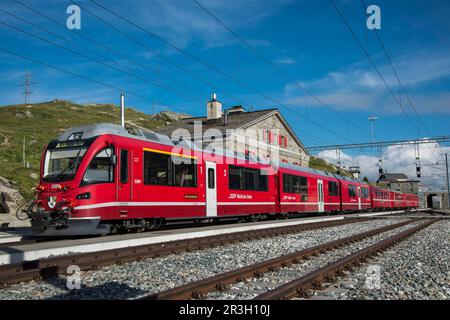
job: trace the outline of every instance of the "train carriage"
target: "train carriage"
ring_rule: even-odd
[[[278,168],[272,163],[254,158],[250,155],[241,155],[220,150],[208,151],[196,148],[190,141],[172,141],[169,137],[145,131],[137,130],[130,132],[120,126],[109,124],[98,124],[69,129],[47,145],[42,155],[40,184],[36,187],[36,211],[29,212],[34,233],[41,235],[76,235],[101,234],[126,230],[143,230],[155,228],[170,221],[190,220],[195,221],[230,218],[236,219],[273,216],[305,212],[314,213],[369,210],[378,206],[382,209],[384,201],[375,202],[369,186],[357,180],[312,169],[281,163]],[[412,204],[404,194],[391,192],[390,203],[396,207],[418,206],[418,199]]]
[[[369,191],[369,185],[362,183],[355,179],[347,177],[340,177],[341,193],[341,205],[342,211],[368,210],[372,208],[370,196]]]
[[[334,175],[309,168],[302,167],[286,164],[281,164],[278,173],[280,201],[280,210],[282,213],[303,212],[331,212],[340,210],[339,189],[339,181]]]
[[[369,187],[371,197],[372,205],[372,209],[376,211],[383,210],[385,210],[391,208],[390,194],[390,190],[378,187],[372,186]]]

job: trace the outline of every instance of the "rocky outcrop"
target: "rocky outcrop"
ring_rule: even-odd
[[[5,226],[14,227],[29,226],[29,221],[21,221],[16,218],[16,211],[19,205],[23,203],[24,200],[17,187],[14,183],[0,176],[0,227],[7,227]]]

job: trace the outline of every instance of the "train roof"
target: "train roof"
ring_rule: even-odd
[[[113,135],[157,143],[168,146],[181,146],[196,151],[205,151],[192,142],[184,140],[180,141],[174,141],[169,136],[141,128],[132,128],[126,129],[119,125],[110,123],[95,124],[75,127],[68,129],[59,135],[57,140],[62,141],[82,139],[83,140],[102,135]],[[334,178],[351,182],[364,183],[354,178],[344,176],[307,167],[284,163],[276,162],[255,156],[250,154],[247,156],[241,153],[222,149],[214,151],[219,155],[230,156],[243,160],[251,161],[265,165],[276,163],[279,167],[313,174],[329,178]]]

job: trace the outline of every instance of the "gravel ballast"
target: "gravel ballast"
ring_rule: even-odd
[[[377,300],[384,299],[445,300],[450,299],[450,220],[442,220],[421,231],[392,248],[373,258],[354,271],[350,272],[333,284],[329,284],[325,290],[313,291],[313,298],[336,299],[362,299]],[[366,283],[368,270],[375,268],[379,269],[379,286],[374,286],[372,282]]]
[[[189,282],[205,278],[210,276],[286,254],[323,243],[399,222],[399,220],[377,219],[375,220],[321,229],[306,231],[300,233],[232,244],[220,247],[143,260],[123,264],[104,267],[100,269],[81,272],[81,289],[68,290],[67,285],[67,276],[62,276],[38,282],[33,281],[24,283],[15,284],[0,290],[0,299],[133,299],[141,296],[160,291]]]

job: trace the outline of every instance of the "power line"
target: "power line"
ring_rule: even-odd
[[[11,25],[0,20],[0,24],[4,25],[10,28],[20,32],[37,39],[43,42],[47,43],[65,50],[91,61],[102,65],[114,70],[143,81],[164,89],[173,93],[177,95],[185,98],[191,101],[196,102],[202,105],[203,103],[191,97],[177,91],[167,86],[161,84],[152,80],[149,80],[139,75],[136,75],[125,70],[122,70],[116,67],[110,65],[99,60],[91,58],[81,53],[56,43],[49,40],[33,34],[24,30]]]
[[[7,11],[0,8],[0,11],[9,15],[36,28],[64,41],[68,42],[77,47],[92,53],[101,59],[105,61],[109,59],[104,56],[97,53],[71,40],[39,26],[31,22],[12,13]],[[126,56],[114,50],[102,45],[94,40],[90,39],[91,38],[85,37],[90,41],[111,51],[133,63],[135,62],[131,60]],[[128,67],[116,61],[112,61],[113,64],[121,66],[123,68],[127,69]],[[64,25],[60,25],[59,23],[44,15],[44,17],[57,24],[64,28]],[[137,64],[151,71],[157,75],[157,72],[143,65],[136,63]],[[161,82],[163,86],[170,87],[162,82]],[[187,89],[194,90],[189,88]]]
[[[359,149],[366,148],[383,147],[397,145],[403,146],[408,145],[430,144],[439,142],[443,143],[444,142],[450,142],[450,135],[446,135],[448,136],[443,136],[427,138],[417,139],[404,140],[388,141],[381,141],[375,142],[350,144],[338,145],[319,146],[311,147],[306,147],[310,151],[314,151],[342,149]]]
[[[135,38],[131,36],[127,33],[122,31],[115,26],[86,8],[82,6],[76,2],[71,0],[71,2],[77,5],[89,14],[109,27],[128,39],[161,59],[165,61],[179,70],[198,80],[217,92],[219,92],[240,104],[245,105],[241,100],[223,90],[218,88],[213,84],[210,81],[206,80],[192,72],[170,59],[157,52],[145,44]],[[18,2],[17,0],[14,1]]]
[[[394,66],[385,46],[376,28],[374,30],[379,43],[382,48],[387,59],[392,69],[394,74],[398,81],[400,87],[403,92],[408,100],[417,117],[429,135],[431,136],[432,134],[425,124],[423,120],[418,113],[415,106],[413,102],[406,91],[403,84],[402,83]],[[365,11],[366,5],[364,1],[365,0],[361,0],[361,3]]]
[[[275,64],[247,41],[229,27],[208,9],[197,0],[191,0],[196,4],[221,25],[233,35],[254,53],[258,56],[264,61],[275,69],[290,81],[292,82],[314,99],[322,105],[334,113],[347,122],[351,124],[365,133],[370,134],[369,132],[347,118],[330,106],[317,96],[295,79],[288,73]]]
[[[172,48],[195,61],[220,74],[238,84],[242,87],[248,89],[270,101],[289,110],[294,113],[303,118],[311,122],[336,136],[348,141],[352,141],[346,137],[345,137],[323,125],[311,119],[288,107],[282,103],[276,100],[261,92],[249,85],[234,77],[205,61],[182,49],[175,45],[169,41],[154,33],[149,31],[112,10],[108,8],[94,0],[88,0],[103,9],[112,15],[124,21],[152,37],[157,39]]]
[[[139,98],[145,101],[150,101],[152,100],[134,92],[120,88],[85,76],[66,70],[56,66],[51,65],[45,62],[16,53],[0,47],[1,52],[27,60],[40,65],[47,67],[72,76],[109,88],[119,92],[125,91],[128,94]],[[167,106],[173,109],[184,112],[184,111],[176,107],[172,106]]]
[[[416,126],[413,122],[408,114],[395,94],[392,89],[388,84],[379,70],[370,55],[353,30],[343,14],[336,4],[334,0],[330,0],[330,1],[343,21],[355,41],[361,49],[378,75],[392,96],[399,106],[401,110],[405,115],[414,128]]]

